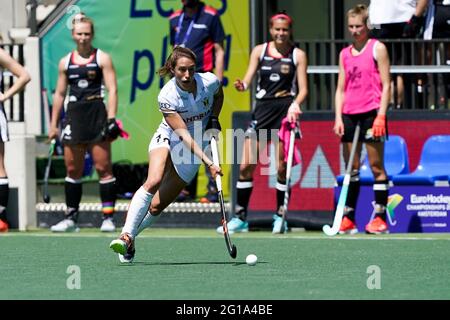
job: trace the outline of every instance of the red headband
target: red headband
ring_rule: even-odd
[[[271,17],[271,21],[272,21],[276,19],[283,19],[287,20],[290,25],[292,25],[292,21],[291,16],[290,18],[287,14],[281,13],[279,14],[275,14],[275,15]]]

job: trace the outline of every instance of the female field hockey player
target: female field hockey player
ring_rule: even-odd
[[[5,150],[4,143],[10,140],[9,139],[7,120],[4,108],[3,103],[9,99],[15,94],[24,88],[26,84],[30,81],[30,76],[23,66],[21,65],[15,60],[4,50],[0,47],[0,87],[2,87],[3,79],[3,70],[8,70],[17,78],[13,85],[5,92],[0,92],[0,232],[8,232],[9,227],[6,216],[6,208],[8,204],[9,190],[9,183],[4,163],[5,155]]]
[[[252,114],[252,121],[246,132],[247,136],[244,143],[239,175],[239,179],[236,185],[237,191],[237,201],[234,210],[235,217],[231,219],[227,226],[230,233],[237,232],[247,232],[249,228],[247,220],[247,210],[253,187],[253,176],[258,159],[261,140],[270,141],[271,135],[262,135],[262,132],[280,129],[282,120],[286,115],[291,123],[297,121],[301,113],[301,106],[308,94],[306,68],[307,70],[307,58],[305,53],[300,49],[296,47],[292,40],[292,18],[284,12],[280,12],[271,17],[269,22],[272,41],[256,46],[252,51],[248,68],[243,80],[237,79],[234,84],[237,90],[242,92],[248,89],[255,75],[259,73],[256,97],[256,106]],[[276,195],[277,201],[273,217],[273,233],[279,233],[282,227],[282,212],[286,183],[286,163],[283,150],[284,146],[282,142],[278,143],[278,136],[274,143],[278,144],[277,175]],[[252,151],[252,138],[255,134],[258,141],[256,155]],[[284,232],[288,231],[287,221],[284,221]],[[217,232],[222,233],[224,228],[218,227]]]
[[[103,215],[103,220],[100,230],[106,232],[115,232],[115,226],[112,220],[116,198],[115,178],[112,173],[111,152],[111,142],[118,137],[121,131],[115,119],[117,111],[117,90],[116,75],[112,60],[108,54],[97,48],[93,47],[92,43],[94,36],[94,24],[91,19],[82,14],[76,17],[73,22],[72,36],[77,48],[59,61],[59,74],[53,104],[51,124],[48,136],[51,140],[58,136],[58,125],[67,90],[69,89],[67,109],[62,127],[61,140],[64,146],[64,157],[67,174],[65,181],[65,191],[67,208],[64,219],[50,228],[54,232],[66,232],[79,230],[76,225],[82,193],[82,178],[86,151],[90,151],[100,180],[99,184]],[[103,101],[103,85],[108,92],[107,108]]]
[[[161,77],[171,74],[172,78],[162,89],[158,97],[159,109],[162,113],[163,120],[152,138],[149,147],[149,164],[148,177],[140,189],[134,194],[129,207],[125,224],[119,238],[111,242],[110,247],[113,251],[118,253],[121,262],[128,263],[133,261],[135,254],[134,241],[139,232],[151,225],[164,209],[175,200],[180,192],[195,176],[202,162],[206,165],[213,178],[222,174],[221,168],[213,164],[212,160],[203,151],[209,141],[203,138],[203,132],[209,129],[220,130],[218,119],[223,103],[223,91],[219,80],[212,72],[196,73],[196,56],[190,49],[179,46],[172,51],[164,66],[158,71]]]
[[[341,138],[345,163],[348,161],[355,129],[358,123],[361,129],[358,144],[354,158],[346,206],[339,233],[348,233],[352,234],[358,232],[355,222],[355,208],[360,188],[359,177],[360,159],[362,143],[366,146],[370,164],[375,180],[373,187],[375,195],[375,218],[366,225],[366,232],[375,234],[388,232],[386,221],[386,207],[388,199],[388,179],[384,167],[384,139],[387,134],[386,114],[390,93],[390,64],[387,50],[384,44],[374,39],[369,39],[369,30],[367,25],[368,13],[366,5],[358,5],[347,12],[348,29],[353,38],[353,43],[340,52],[339,63],[339,73],[335,101],[336,106],[334,132]]]

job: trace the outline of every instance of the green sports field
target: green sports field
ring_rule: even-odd
[[[84,230],[80,233],[57,235],[44,231],[20,233],[12,232],[0,236],[0,299],[195,299],[213,300],[234,299],[450,299],[450,234],[410,234],[371,236],[366,235],[326,237],[321,232],[292,232],[285,236],[262,232],[232,235],[232,240],[238,248],[238,255],[235,261],[228,256],[223,237],[212,230],[152,229],[144,232],[137,240],[137,251],[135,261],[132,265],[121,265],[116,255],[108,248],[109,242],[118,234],[102,234],[96,230]],[[245,257],[251,253],[258,255],[257,266],[246,266]],[[75,283],[81,287],[73,289]]]

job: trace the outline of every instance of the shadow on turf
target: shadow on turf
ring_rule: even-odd
[[[135,265],[154,266],[169,266],[174,265],[172,266],[189,265],[231,265],[235,266],[246,265],[246,262],[208,262],[204,261],[206,262],[134,262],[130,264],[118,264],[121,266],[131,266]],[[258,264],[264,264],[268,262],[266,262],[258,262]]]

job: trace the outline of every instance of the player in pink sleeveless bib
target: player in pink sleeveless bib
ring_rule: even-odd
[[[348,29],[353,38],[353,43],[341,51],[340,56],[338,81],[335,99],[336,106],[334,131],[341,139],[345,162],[348,162],[350,151],[355,130],[358,123],[361,129],[355,156],[352,166],[352,171],[345,211],[339,233],[358,233],[355,222],[355,208],[360,189],[359,172],[362,143],[365,143],[370,164],[375,180],[373,188],[375,196],[375,218],[365,226],[366,232],[375,234],[388,232],[388,227],[386,223],[386,208],[388,197],[388,179],[384,167],[383,159],[384,149],[384,139],[387,134],[386,114],[390,93],[390,64],[387,50],[384,44],[374,39],[369,39],[369,30],[367,24],[368,14],[366,5],[358,5],[347,12]]]

